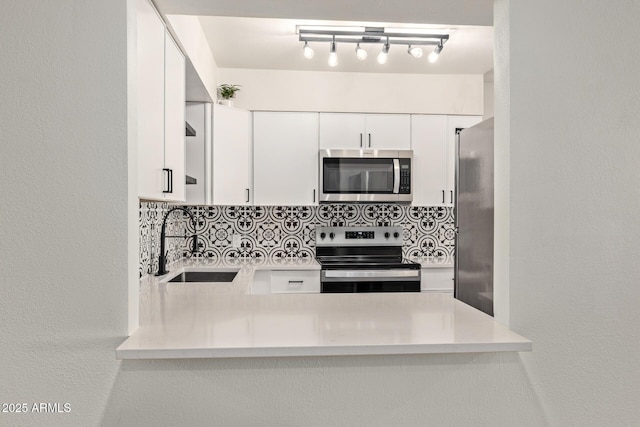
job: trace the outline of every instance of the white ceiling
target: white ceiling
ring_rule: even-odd
[[[463,26],[456,27],[413,24],[401,24],[373,22],[320,21],[259,18],[250,18],[201,16],[200,20],[218,66],[224,68],[275,69],[319,71],[430,74],[483,74],[493,68],[493,27]],[[441,30],[446,29],[450,36],[437,62],[433,64],[428,62],[427,56],[434,48],[425,45],[423,58],[417,59],[407,54],[407,45],[391,45],[387,64],[381,65],[376,62],[376,57],[382,46],[378,44],[363,45],[369,54],[366,60],[360,61],[355,58],[355,44],[350,43],[338,44],[337,49],[339,63],[337,67],[328,67],[329,44],[321,42],[309,43],[315,52],[314,59],[306,59],[302,54],[303,42],[299,41],[295,25],[364,26]]]
[[[321,1],[299,0],[154,0],[161,12],[167,14],[199,15],[202,25],[218,66],[224,68],[273,69],[322,71],[401,73],[422,74],[483,74],[493,68],[493,29],[492,24],[493,0],[404,0],[400,2],[385,0],[325,0]],[[426,45],[422,59],[414,59],[406,53],[406,46],[392,44],[387,65],[377,64],[376,58],[381,46],[373,44],[366,47],[369,55],[365,62],[355,59],[354,44],[337,44],[339,65],[333,69],[327,65],[329,45],[322,43],[311,43],[316,55],[309,61],[302,56],[303,43],[297,40],[296,25],[345,25],[449,29],[453,31],[436,64],[430,64],[426,58],[431,49]]]

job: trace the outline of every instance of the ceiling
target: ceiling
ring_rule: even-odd
[[[388,73],[435,74],[483,74],[493,68],[493,26],[441,26],[418,24],[406,24],[371,22],[301,20],[207,16],[201,16],[200,20],[218,66],[224,68],[271,69],[322,71]],[[417,59],[407,54],[407,45],[391,45],[387,63],[383,65],[376,63],[376,57],[383,45],[377,44],[362,45],[368,52],[367,60],[359,61],[355,55],[355,44],[345,43],[337,45],[338,67],[328,67],[329,43],[315,42],[309,43],[316,53],[312,59],[305,59],[302,53],[303,42],[299,41],[295,25],[360,26],[424,29],[439,31],[445,30],[450,36],[437,62],[433,64],[428,62],[427,56],[434,48],[425,45],[423,58]]]
[[[493,0],[348,0],[232,0],[153,0],[162,13],[207,16],[228,16],[297,19],[311,19],[347,21],[400,22],[410,22],[428,24],[453,25],[468,25],[489,26],[493,25]]]
[[[153,0],[163,14],[198,15],[218,66],[222,68],[277,69],[319,71],[430,74],[483,74],[493,68],[493,0],[404,0],[400,2],[392,0],[313,0]],[[346,25],[443,29],[453,30],[436,64],[426,61],[431,48],[426,46],[424,56],[418,60],[406,54],[406,46],[392,44],[389,54],[389,60],[384,66],[377,64],[376,58],[381,46],[374,44],[367,46],[368,57],[364,62],[356,59],[353,44],[339,44],[337,48],[339,63],[335,68],[327,66],[329,44],[311,43],[316,55],[310,61],[302,56],[303,43],[297,40],[296,25]]]

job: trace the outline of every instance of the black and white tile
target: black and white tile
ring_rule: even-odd
[[[144,275],[154,273],[158,271],[158,257],[160,250],[160,238],[162,222],[169,209],[174,207],[162,202],[141,202],[139,212],[139,233],[140,239],[139,270],[140,278]],[[186,223],[190,221],[187,215],[180,211],[176,211],[168,218],[166,228],[166,234],[172,236],[180,236],[185,235],[186,229]],[[183,257],[183,239],[169,238],[166,242],[166,249],[168,253],[168,262],[173,262]]]
[[[167,224],[167,235],[190,236],[195,232],[198,236],[198,249],[196,254],[191,253],[192,238],[178,239],[168,239],[167,244],[169,263],[184,257],[196,257],[234,259],[303,259],[315,257],[315,226],[403,226],[403,255],[408,256],[453,256],[455,238],[453,211],[452,207],[423,207],[388,204],[323,204],[319,206],[185,206],[196,218],[195,231],[188,216],[180,211],[173,213]],[[140,203],[140,275],[157,271],[157,259],[160,245],[159,240],[161,223],[170,206],[165,203]],[[235,235],[237,247],[233,247]]]

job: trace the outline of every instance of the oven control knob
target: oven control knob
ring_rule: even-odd
[[[323,239],[326,237],[326,233],[325,232],[321,232],[320,234],[320,238]]]
[[[332,239],[336,236],[335,235],[332,231],[329,235],[330,239]]]
[[[399,233],[398,232],[394,232],[393,236],[395,237],[393,238],[398,238],[399,237]]]
[[[389,232],[385,232],[384,235],[384,237],[388,239],[390,237],[390,233]]]

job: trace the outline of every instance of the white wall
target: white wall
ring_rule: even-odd
[[[636,46],[640,36],[640,2],[561,1],[541,0],[535,2],[511,1],[510,18],[510,313],[511,327],[534,341],[534,353],[522,355],[523,366],[550,422],[556,425],[639,425],[640,345],[640,184],[640,100],[639,94],[640,54]],[[557,31],[541,31],[540,23]]]
[[[493,75],[494,73],[492,69],[491,71],[484,75],[483,97],[484,95],[483,104],[483,120],[487,119],[494,116],[494,88]]]
[[[114,425],[415,426],[434,425],[513,426],[636,425],[640,415],[637,399],[640,309],[639,186],[640,143],[639,102],[635,78],[640,65],[634,42],[640,35],[634,19],[640,12],[636,3],[565,1],[513,2],[508,20],[510,40],[510,159],[511,326],[534,341],[534,352],[520,354],[461,354],[418,356],[277,358],[236,360],[116,361],[114,351],[127,332],[127,130],[125,1],[71,0],[55,2],[5,0],[0,18],[2,81],[0,88],[0,123],[3,133],[0,148],[0,255],[0,340],[0,402],[71,402],[71,414],[0,414],[0,425]],[[540,21],[555,29],[571,28],[560,35],[538,33]],[[502,90],[496,70],[496,94]]]
[[[430,75],[328,72],[236,69],[218,68],[218,79],[220,83],[241,84],[242,88],[237,94],[234,103],[236,107],[251,110],[370,112],[483,115],[483,75]]]
[[[177,15],[167,15],[168,24],[176,36],[183,51],[191,62],[200,79],[198,83],[202,83],[211,100],[215,101],[217,96],[217,66],[203,30],[200,21],[197,16]],[[186,100],[201,101],[206,101],[206,99],[193,99],[189,98]]]

